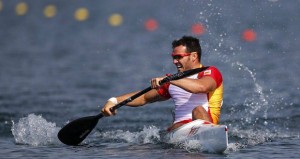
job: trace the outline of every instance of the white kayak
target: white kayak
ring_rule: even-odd
[[[204,150],[211,152],[221,153],[225,151],[228,145],[228,130],[226,125],[216,125],[206,121],[198,119],[183,125],[180,127],[170,132],[169,133],[168,135],[171,143],[179,143],[184,142],[188,140],[196,140],[201,146]]]

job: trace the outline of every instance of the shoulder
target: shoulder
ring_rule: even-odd
[[[217,85],[220,85],[223,81],[222,75],[218,68],[214,66],[209,66],[205,71],[201,72],[198,74],[198,78],[201,78],[205,76],[209,76],[213,78],[216,81]]]
[[[207,68],[208,72],[210,72],[210,69],[212,73],[216,73],[221,75],[221,73],[217,67],[213,66],[209,66],[208,70]],[[204,72],[205,72],[205,71],[204,70]]]
[[[221,71],[220,73],[219,69],[214,66],[209,66],[207,69],[199,73],[198,76],[208,76],[217,74],[218,75],[222,76]]]

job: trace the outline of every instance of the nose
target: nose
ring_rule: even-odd
[[[178,62],[178,60],[177,59],[173,59],[173,64],[177,64]]]

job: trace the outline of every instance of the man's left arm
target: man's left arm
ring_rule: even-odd
[[[215,80],[212,77],[208,76],[204,76],[199,79],[194,79],[186,78],[178,80],[171,81],[170,83],[179,87],[191,93],[197,94],[198,93],[207,93],[216,89],[217,88],[217,84]]]

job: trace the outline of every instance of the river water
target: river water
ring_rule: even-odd
[[[14,0],[1,0],[0,5],[0,138],[0,158],[138,158],[291,158],[299,157],[300,141],[299,137],[300,103],[299,98],[300,86],[299,63],[300,35],[299,31],[300,19],[300,0],[248,0],[242,1],[226,0],[216,1],[212,0],[194,1],[183,0],[143,1],[134,0],[122,1],[113,0],[101,1],[81,1],[77,0],[67,1],[56,0],[40,1],[36,0],[26,1],[28,11],[22,16],[16,16],[15,7],[22,1]],[[171,112],[173,107],[172,101],[157,103],[137,108],[123,107],[118,110],[118,115],[101,119],[95,129],[80,146],[65,146],[57,139],[56,134],[67,122],[85,116],[98,114],[102,106],[108,98],[132,91],[141,90],[149,86],[149,78],[177,72],[170,57],[171,42],[184,35],[193,35],[200,38],[203,51],[202,64],[217,66],[223,74],[225,90],[224,101],[220,123],[229,126],[229,146],[222,155],[204,151],[195,142],[188,142],[178,145],[170,144],[162,140],[161,134],[169,125],[172,120]],[[89,18],[84,21],[74,20],[74,12],[82,6],[89,11]],[[52,18],[44,18],[43,9],[50,4],[56,6],[56,15]],[[245,29],[252,29],[257,35],[251,43],[240,37]],[[123,21],[116,26],[109,25],[108,19],[113,13],[118,13]],[[148,31],[143,23],[151,18],[159,23],[155,31]],[[204,34],[198,35],[191,31],[191,26],[196,23],[201,23],[205,29]]]

